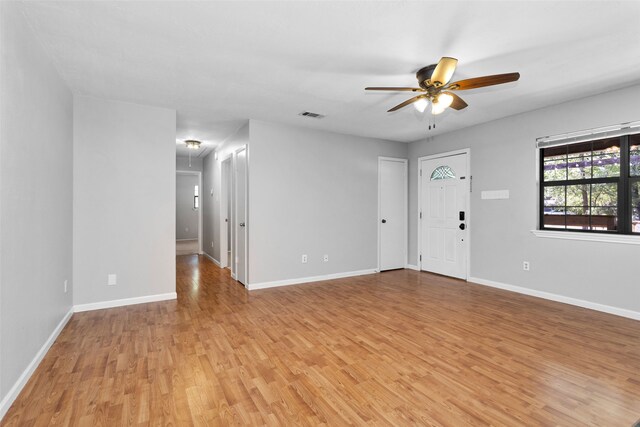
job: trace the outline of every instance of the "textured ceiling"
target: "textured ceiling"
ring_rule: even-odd
[[[25,14],[63,77],[75,93],[177,109],[178,113],[178,139],[197,138],[213,145],[222,141],[249,119],[258,119],[338,132],[409,142],[426,136],[427,120],[410,107],[390,114],[386,110],[410,96],[406,94],[366,93],[363,88],[370,85],[415,85],[414,71],[447,55],[460,59],[454,80],[491,74],[519,71],[522,76],[519,82],[460,93],[470,106],[461,112],[449,111],[438,117],[438,128],[432,135],[538,108],[634,84],[640,83],[640,2],[588,1],[546,2],[328,2],[170,2],[49,1],[22,3]],[[318,121],[297,116],[306,110],[327,115]]]

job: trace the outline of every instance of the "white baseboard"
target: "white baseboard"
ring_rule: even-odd
[[[2,399],[0,403],[0,421],[2,419],[23,388],[58,336],[70,319],[74,312],[80,312],[131,305],[168,300],[177,299],[177,292],[153,295],[94,303],[75,305],[70,310],[59,323],[33,359],[10,390]]]
[[[363,270],[323,275],[303,278],[289,279],[276,281],[251,284],[247,286],[247,290],[253,290],[292,285],[328,280],[372,274],[377,273],[377,269],[366,269],[368,270]]]
[[[74,305],[74,312],[82,312],[116,307],[146,303],[177,299],[177,292],[170,292],[170,293],[151,295],[146,296],[99,302],[93,303]]]
[[[197,238],[188,238],[186,239],[176,239],[176,242],[191,241],[196,241],[199,239]]]
[[[408,269],[414,270],[416,271],[420,271],[417,265],[407,264],[406,263],[405,268]]]
[[[0,403],[0,421],[3,418],[38,366],[48,351],[68,322],[74,312],[73,306],[59,323],[32,360],[15,383],[4,397]]]
[[[590,309],[629,318],[636,320],[640,320],[640,312],[635,311],[588,301],[537,290],[513,285],[506,284],[490,280],[473,277],[469,277],[467,282],[472,282],[478,284],[510,291],[531,296],[563,303]]]
[[[214,264],[220,268],[221,268],[221,263],[206,252],[203,252],[203,255],[213,262]]]

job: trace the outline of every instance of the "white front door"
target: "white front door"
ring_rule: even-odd
[[[406,262],[407,238],[407,159],[379,158],[379,224],[379,271],[405,268]]]
[[[236,151],[235,174],[235,201],[236,207],[235,211],[236,217],[236,222],[235,269],[236,280],[247,286],[246,275],[247,241],[247,229],[246,225],[247,217],[247,151],[245,147]]]
[[[466,227],[468,219],[467,204],[469,193],[469,181],[467,152],[443,157],[424,159],[420,161],[421,179],[421,191],[420,198],[421,204],[420,269],[436,273],[463,279],[467,279],[467,257],[468,231]]]

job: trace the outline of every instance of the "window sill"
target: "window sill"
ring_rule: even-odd
[[[553,230],[530,230],[537,237],[571,240],[592,241],[596,242],[630,244],[640,245],[640,235],[624,235],[600,234],[581,232],[551,231]]]

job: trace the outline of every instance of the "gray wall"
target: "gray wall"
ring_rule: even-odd
[[[197,175],[176,174],[176,240],[194,239],[198,238],[199,213],[194,208],[194,186],[199,185],[199,179]]]
[[[0,402],[2,400],[72,306],[72,117],[72,95],[57,73],[25,22],[18,3],[0,2],[0,255]],[[65,295],[63,281],[69,279],[69,290]]]
[[[378,156],[407,158],[408,144],[272,124],[251,120],[250,125],[249,205],[249,283],[254,284],[273,281],[373,269],[377,267]],[[308,254],[308,264],[301,264],[301,254]],[[323,254],[329,254],[329,263],[322,263]]]
[[[191,159],[191,167],[189,167],[189,157],[176,156],[176,170],[191,171],[203,171],[203,158],[193,157]]]
[[[221,183],[221,162],[230,156],[238,149],[245,145],[249,146],[249,122],[243,126],[216,148],[215,152],[219,156],[216,161],[214,151],[206,156],[203,163],[203,186],[206,193],[203,196],[203,250],[217,261],[220,261],[220,205]]]
[[[640,257],[640,246],[608,243],[547,239],[536,237],[529,231],[537,227],[536,137],[592,128],[640,119],[640,86],[582,99],[468,128],[410,144],[410,209],[409,262],[416,265],[417,243],[417,159],[422,156],[471,147],[471,173],[473,177],[473,192],[471,196],[471,276],[631,310],[640,311],[640,292],[636,262]],[[481,190],[510,189],[510,200],[480,200]],[[522,264],[525,260],[531,262],[531,272],[522,271]]]
[[[74,305],[175,292],[175,147],[176,113],[172,110],[78,96],[74,96],[74,246]],[[117,286],[107,286],[107,276],[110,272],[118,275]]]

